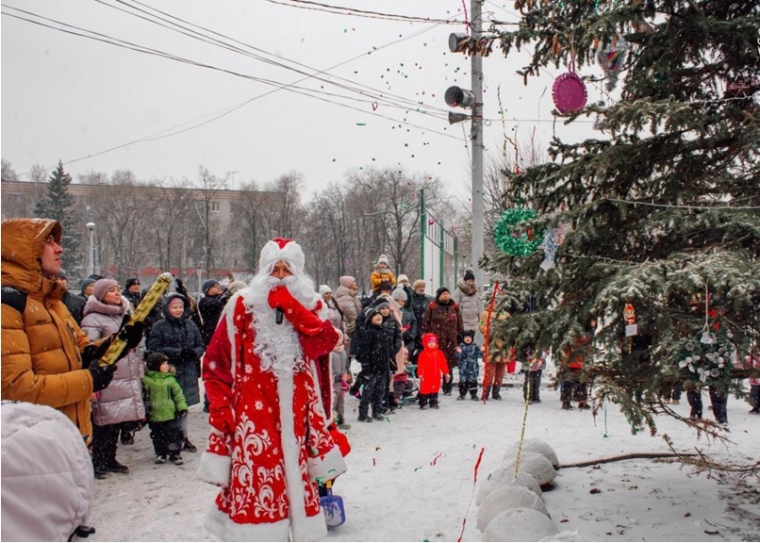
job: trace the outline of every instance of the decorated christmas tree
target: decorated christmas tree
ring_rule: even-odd
[[[528,86],[544,67],[567,69],[554,83],[555,114],[567,122],[589,117],[595,120],[597,136],[578,143],[550,142],[550,162],[512,175],[509,200],[515,202],[494,229],[494,238],[503,251],[486,259],[486,267],[505,278],[512,317],[491,332],[513,342],[520,353],[550,349],[558,366],[577,357],[584,361],[582,381],[593,382],[595,397],[619,403],[635,429],[648,425],[655,432],[653,413],[665,410],[676,416],[660,399],[670,387],[739,392],[742,374],[738,367],[751,352],[760,353],[760,93],[760,5],[742,0],[518,0],[514,5],[523,14],[519,28],[499,34],[505,56],[526,48],[533,52],[530,63],[519,72]],[[586,85],[593,82],[611,93],[604,102],[586,103]]]

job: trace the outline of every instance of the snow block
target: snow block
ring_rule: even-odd
[[[478,511],[477,518],[477,527],[481,532],[485,530],[494,517],[507,510],[522,508],[526,508],[533,509],[549,517],[549,514],[543,500],[533,492],[521,486],[515,485],[503,486],[495,490],[486,497],[483,502]]]
[[[530,473],[536,480],[541,487],[545,487],[545,485],[550,485],[556,477],[556,472],[552,464],[544,455],[536,453],[524,452],[520,454],[519,465],[519,469]],[[502,462],[502,467],[514,470],[515,463],[517,462],[517,458],[508,457]]]
[[[521,452],[524,453],[529,452],[541,454],[549,460],[555,469],[558,468],[559,464],[558,458],[553,448],[549,444],[542,440],[537,438],[530,438],[523,441]],[[515,457],[519,447],[519,443],[517,443],[509,448],[506,453],[504,458]]]
[[[537,541],[555,536],[560,533],[554,522],[546,516],[535,509],[525,508],[516,508],[501,513],[492,519],[483,534],[483,541],[495,542],[500,541],[504,542]]]
[[[476,498],[476,505],[480,505],[489,494],[498,488],[505,486],[516,485],[524,487],[533,492],[540,497],[542,493],[540,486],[536,480],[532,475],[521,468],[515,478],[514,469],[499,468],[491,474],[489,478],[483,481],[480,486]]]

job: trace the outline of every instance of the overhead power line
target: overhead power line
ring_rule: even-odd
[[[181,130],[168,129],[150,136],[133,141],[65,162],[67,164],[83,160],[97,156],[138,143],[153,141],[184,133],[214,121],[231,113],[256,100],[279,90],[287,90],[336,105],[389,120],[395,124],[411,126],[428,132],[459,140],[456,136],[383,115],[374,111],[370,112],[315,95],[325,92],[312,89],[294,87],[295,83],[308,79],[309,75],[291,84],[284,84],[274,81],[249,75],[203,63],[123,40],[39,15],[32,12],[11,6],[5,5],[2,9],[10,9],[42,20],[36,20],[3,11],[3,15],[61,32],[102,42],[107,44],[196,66],[214,70],[277,87],[271,91],[252,98],[240,104],[212,113],[213,117],[206,116],[198,118],[199,122]],[[406,110],[435,116],[435,114],[421,111],[418,106],[403,106]],[[383,48],[403,40],[397,40],[376,49]],[[61,28],[42,22],[47,21],[61,26]],[[194,123],[194,120],[182,124]],[[341,65],[353,59],[338,64]],[[365,55],[358,55],[355,59]],[[322,71],[333,69],[333,67]]]
[[[119,7],[111,5],[103,0],[93,0],[106,6],[145,20],[157,25],[213,45],[218,46],[263,62],[306,76],[304,79],[300,79],[296,83],[311,78],[363,95],[372,97],[375,101],[402,108],[419,108],[423,110],[437,111],[445,115],[445,109],[429,105],[371,87],[339,76],[329,75],[334,79],[348,83],[348,86],[324,77],[319,77],[328,70],[319,70],[299,62],[274,54],[262,49],[177,17],[147,5],[137,0],[133,0],[133,4],[138,4],[172,19],[222,38],[218,39],[206,35],[183,25],[155,15],[121,0],[115,1],[132,9],[137,10],[151,17],[155,17],[159,20],[154,20]],[[230,45],[227,41],[231,42],[294,65],[301,66],[315,73],[308,73],[293,67],[251,53],[234,45]]]
[[[273,0],[267,0],[268,2],[288,7],[318,11],[322,11],[336,14],[377,19],[384,19],[394,21],[447,24],[467,25],[467,21],[454,20],[450,19],[441,19],[380,12],[327,4],[306,0],[290,0],[291,3]]]

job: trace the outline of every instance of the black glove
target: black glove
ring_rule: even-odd
[[[126,342],[125,352],[133,349],[139,345],[142,339],[145,326],[143,322],[135,322],[127,324],[126,323],[129,319],[129,315],[125,315],[121,328],[118,333],[118,338]]]
[[[109,385],[113,378],[114,373],[116,369],[116,365],[115,364],[108,366],[101,366],[96,362],[91,364],[87,369],[91,372],[93,381],[93,393],[105,389]]]
[[[81,353],[82,363],[82,369],[88,369],[92,363],[101,359],[105,354],[111,344],[112,336],[108,336],[98,345],[92,344],[85,346]]]
[[[178,413],[180,418],[186,417],[188,413],[188,411],[186,410],[180,410]]]

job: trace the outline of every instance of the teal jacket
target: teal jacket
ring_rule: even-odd
[[[149,422],[165,422],[175,419],[180,411],[185,411],[189,408],[181,388],[176,379],[171,373],[164,373],[150,370],[142,380],[144,397]]]

